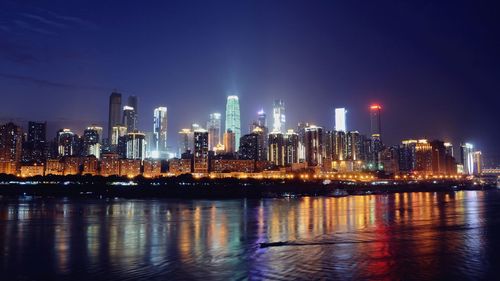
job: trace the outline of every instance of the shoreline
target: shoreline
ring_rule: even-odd
[[[75,198],[92,198],[161,199],[165,198],[174,199],[225,199],[248,198],[283,198],[311,196],[342,197],[356,195],[387,194],[407,192],[451,192],[463,190],[485,190],[496,189],[495,185],[475,185],[471,182],[465,181],[438,181],[408,182],[382,181],[374,186],[375,182],[367,183],[339,181],[334,181],[327,184],[320,181],[284,181],[276,180],[266,181],[202,180],[167,182],[163,182],[152,180],[133,182],[113,182],[109,183],[73,182],[67,181],[56,183],[21,184],[17,183],[0,185],[0,196],[66,197]]]

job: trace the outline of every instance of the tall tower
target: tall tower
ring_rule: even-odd
[[[283,134],[285,133],[286,127],[285,106],[283,100],[278,99],[274,101],[273,108],[273,132],[279,132]]]
[[[153,131],[153,142],[154,142],[152,154],[153,158],[160,158],[164,159],[168,158],[167,151],[167,107],[158,107],[154,109],[154,115],[153,122],[154,120]]]
[[[13,123],[9,122],[9,123],[0,126],[0,173],[11,174],[17,174],[20,169],[20,164],[22,149],[22,133],[21,128]]]
[[[135,109],[132,107],[127,105],[123,107],[123,115],[122,124],[126,127],[129,132],[133,132],[136,128],[136,116]]]
[[[231,130],[235,136],[235,148],[239,148],[239,144],[241,135],[240,110],[238,96],[234,95],[227,96],[226,112],[225,127],[225,131]]]
[[[260,127],[267,127],[266,113],[265,113],[263,109],[262,109],[256,114],[258,114],[258,118],[257,123]]]
[[[133,108],[135,112],[136,116],[138,112],[138,101],[137,96],[133,95],[132,95],[128,97],[128,100],[127,105]]]
[[[371,135],[372,139],[376,139],[381,140],[381,106],[376,104],[370,106],[370,110],[371,130]]]
[[[311,125],[305,128],[305,155],[308,166],[322,166],[323,137],[323,128]]]
[[[460,153],[461,160],[460,162],[463,166],[463,170],[465,175],[470,175],[474,174],[474,147],[471,143],[466,143],[461,145],[460,149],[461,155]]]
[[[108,129],[108,133],[107,138],[111,138],[112,134],[112,130],[113,126],[120,124],[121,118],[121,100],[122,96],[120,93],[114,92],[110,95],[109,102],[109,108]]]
[[[346,132],[346,114],[347,112],[345,108],[335,108],[335,131],[339,131]]]
[[[209,115],[209,119],[207,123],[207,128],[209,135],[209,150],[213,150],[217,145],[221,143],[221,114],[219,113],[212,113]]]
[[[208,131],[202,129],[198,129],[194,131],[194,173],[208,173],[209,163],[208,156],[209,146],[208,148],[209,135]]]

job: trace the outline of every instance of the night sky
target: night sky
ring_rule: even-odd
[[[383,105],[383,140],[394,145],[404,138],[438,138],[451,141],[457,146],[462,140],[472,142],[489,158],[500,159],[498,112],[500,97],[500,9],[494,2],[478,1],[342,1],[133,1],[32,1],[13,1],[1,0],[0,7],[0,120],[22,122],[33,120],[48,120],[51,138],[58,127],[69,127],[80,133],[91,122],[107,126],[108,97],[113,89],[139,97],[139,129],[151,132],[153,107],[168,106],[169,144],[175,146],[178,140],[177,131],[195,122],[205,125],[209,112],[224,112],[227,91],[237,91],[240,97],[242,133],[246,133],[249,124],[261,107],[270,114],[273,99],[280,98],[285,101],[288,121],[286,126],[295,128],[298,121],[307,121],[333,129],[333,107],[348,108],[348,129],[369,133],[368,106],[375,101]]]

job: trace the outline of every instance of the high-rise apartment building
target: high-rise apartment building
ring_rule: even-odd
[[[202,129],[198,129],[194,131],[194,154],[193,152],[194,157],[193,168],[195,173],[208,173],[209,167],[209,154],[208,156],[209,149],[208,144],[209,134],[207,130]]]
[[[305,155],[308,166],[321,166],[323,158],[323,128],[314,125],[310,125],[304,129],[305,131],[305,144],[304,142],[305,150]]]

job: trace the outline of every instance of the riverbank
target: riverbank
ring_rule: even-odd
[[[195,180],[160,181],[156,180],[122,181],[94,182],[81,179],[75,181],[68,180],[59,182],[33,181],[13,181],[0,183],[0,195],[11,196],[17,196],[21,195],[32,196],[100,198],[174,198],[213,199],[236,198],[265,198],[315,196],[339,196],[373,194],[384,194],[404,192],[447,192],[461,190],[480,190],[497,188],[492,185],[477,185],[469,181],[444,180],[440,181],[404,181],[384,180],[368,182],[336,181],[264,180],[260,181],[252,180],[236,180],[232,179],[218,180],[205,179]]]

